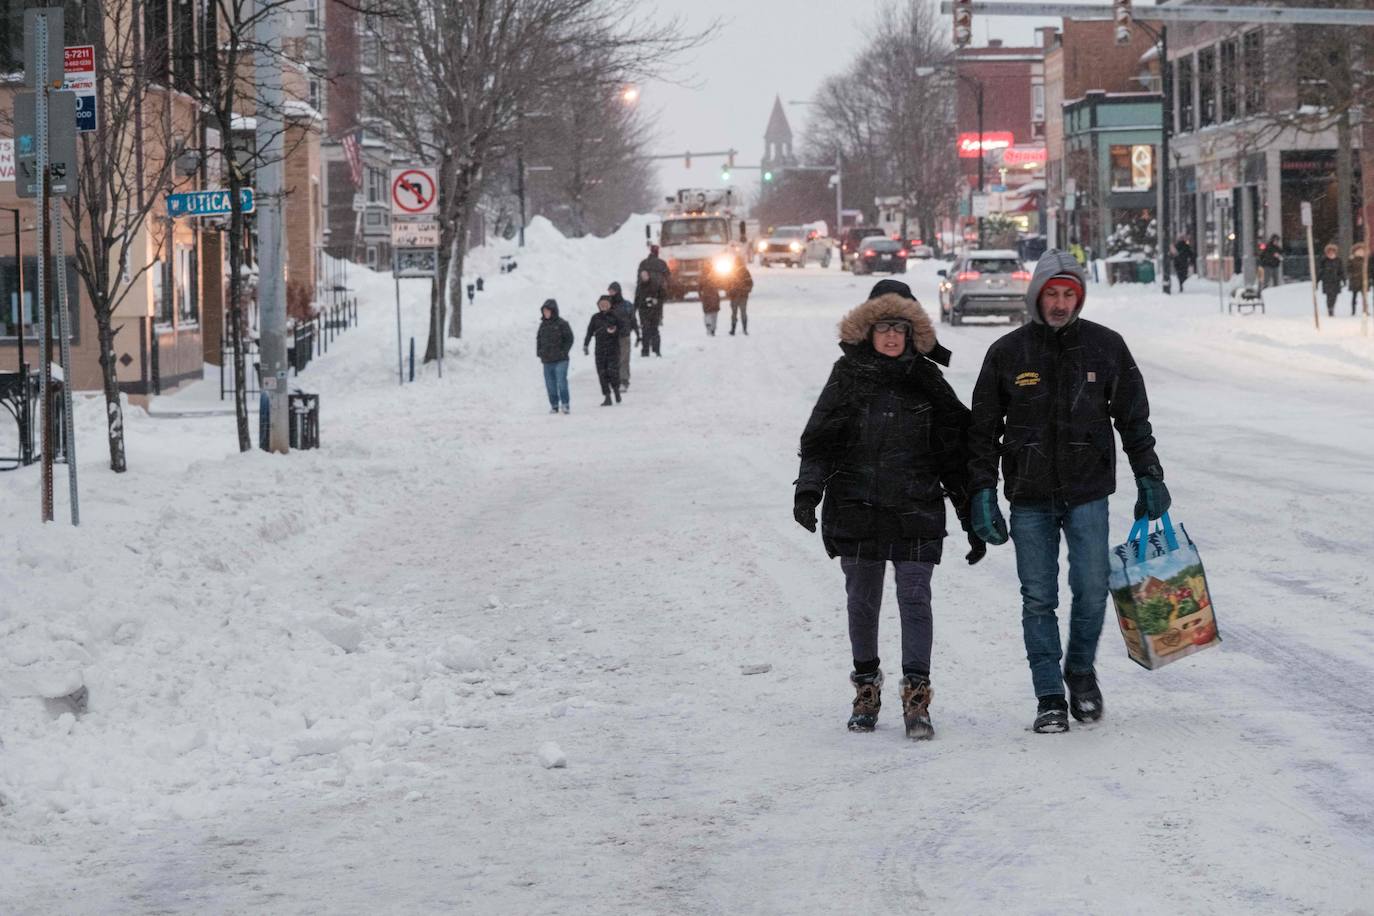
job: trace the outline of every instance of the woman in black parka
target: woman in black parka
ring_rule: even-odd
[[[874,287],[869,300],[852,310],[839,325],[842,352],[802,434],[793,517],[811,532],[816,529],[816,506],[823,501],[821,530],[828,555],[840,558],[845,575],[854,669],[849,679],[857,691],[848,727],[854,731],[873,731],[881,703],[882,674],[877,648],[879,610],[887,562],[894,565],[902,630],[902,709],[908,737],[929,739],[934,733],[929,719],[932,624],[930,582],[946,533],[945,497],[950,498],[963,529],[969,530],[966,484],[968,408],[960,402],[936,363],[948,364],[949,352],[938,345],[931,321],[904,283],[886,279]],[[987,548],[971,535],[968,562],[977,563]]]

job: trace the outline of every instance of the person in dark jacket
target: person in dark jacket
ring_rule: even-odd
[[[946,534],[945,497],[967,531],[966,436],[969,413],[940,372],[935,359],[947,360],[948,352],[937,345],[931,320],[903,283],[884,280],[863,304],[850,311],[839,324],[841,357],[836,361],[800,440],[800,469],[794,497],[794,519],[809,531],[816,531],[816,508],[823,500],[821,530],[827,554],[840,558],[846,580],[849,628],[854,668],[849,678],[856,691],[848,726],[851,731],[873,731],[881,705],[882,674],[878,649],[878,622],[886,565],[894,565],[902,633],[902,704],[907,735],[918,739],[934,735],[929,715],[932,632],[931,580]],[[983,544],[970,536],[969,564],[977,562],[986,553]]]
[[[575,342],[575,335],[568,322],[560,316],[558,303],[552,298],[545,301],[541,308],[541,322],[537,333],[536,352],[544,367],[544,377],[550,405],[550,413],[557,413],[561,410],[565,414],[570,413],[570,403],[568,383],[569,354]]]
[[[1357,242],[1352,248],[1352,252],[1348,267],[1348,282],[1351,293],[1351,316],[1357,315],[1360,298],[1366,297],[1369,285],[1368,266],[1368,259],[1365,245]]]
[[[598,311],[590,319],[584,341],[584,355],[589,354],[591,341],[595,339],[595,363],[604,399],[601,406],[611,406],[613,397],[617,404],[622,400],[619,389],[619,340],[629,332],[624,319],[614,311],[609,295],[602,295],[598,301]]]
[[[1267,242],[1261,245],[1258,261],[1262,270],[1261,289],[1280,285],[1281,279],[1283,254],[1281,238],[1276,234],[1271,236]]]
[[[744,335],[748,335],[747,302],[753,288],[752,276],[742,260],[738,265],[728,290],[730,299],[731,317],[730,335],[735,336],[737,323],[741,323]]]
[[[1180,236],[1175,244],[1174,249],[1173,263],[1179,286],[1179,293],[1183,291],[1184,283],[1188,276],[1190,268],[1195,268],[1196,261],[1194,252],[1186,236]]]
[[[651,351],[657,356],[661,356],[660,328],[670,281],[670,271],[668,266],[659,256],[658,246],[650,246],[650,255],[641,261],[637,269],[637,280],[635,294],[635,307],[638,312],[641,331],[642,356],[647,357]]]
[[[640,336],[640,326],[636,316],[636,307],[623,297],[621,285],[617,282],[609,283],[607,295],[611,298],[613,311],[621,317],[623,326],[637,337]],[[633,342],[630,333],[624,333],[619,340],[619,386],[622,393],[628,389],[630,382],[630,372],[631,350]]]
[[[1329,317],[1334,317],[1335,304],[1346,281],[1345,263],[1340,259],[1338,245],[1329,242],[1324,249],[1324,256],[1317,268],[1317,280],[1326,298]]]
[[[720,309],[720,290],[713,281],[705,281],[701,287],[699,292],[705,326],[708,336],[715,336]]]
[[[1139,487],[1134,517],[1158,518],[1171,505],[1153,439],[1144,381],[1122,337],[1113,330],[1080,318],[1085,286],[1083,270],[1068,253],[1050,249],[1039,260],[1025,295],[1031,322],[1001,337],[988,351],[974,391],[969,439],[973,532],[989,544],[1005,544],[1009,534],[996,495],[999,459],[1011,510],[1011,529],[1021,587],[1023,635],[1038,707],[1034,731],[1066,732],[1069,712],[1079,721],[1099,719],[1104,706],[1093,668],[1108,596],[1108,498],[1116,488],[1114,424]],[[1061,530],[1068,545],[1069,582],[1072,595],[1068,644],[1061,677],[1061,646],[1056,609],[1059,603],[1058,564]]]

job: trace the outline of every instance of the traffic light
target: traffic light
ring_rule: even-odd
[[[691,164],[691,155],[689,151],[684,154],[684,167],[690,170]]]
[[[721,168],[720,177],[723,182],[729,182],[731,177],[731,171],[729,165],[723,165]]]
[[[766,169],[763,173],[762,178],[764,183],[772,183],[774,176],[772,171]]]
[[[972,12],[972,0],[955,0],[953,11],[954,21],[954,43],[956,47],[965,47],[971,42]]]
[[[1115,41],[1117,45],[1124,45],[1129,43],[1131,39],[1132,11],[1132,0],[1113,0],[1115,29]]]

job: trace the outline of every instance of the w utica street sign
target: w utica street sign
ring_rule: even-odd
[[[230,193],[227,189],[218,189],[167,195],[166,199],[168,216],[173,218],[227,215],[231,214]],[[243,188],[240,192],[240,212],[251,213],[255,210],[254,191],[250,188]]]

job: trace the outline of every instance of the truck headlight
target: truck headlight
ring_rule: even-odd
[[[713,259],[712,264],[713,273],[720,275],[727,275],[733,272],[735,264],[734,257],[727,255],[721,255]]]
[[[766,252],[767,248],[767,242],[761,239],[756,246],[756,250],[760,253]]]
[[[792,252],[797,253],[803,251],[803,246],[800,242],[794,241],[789,244],[789,248]]]

